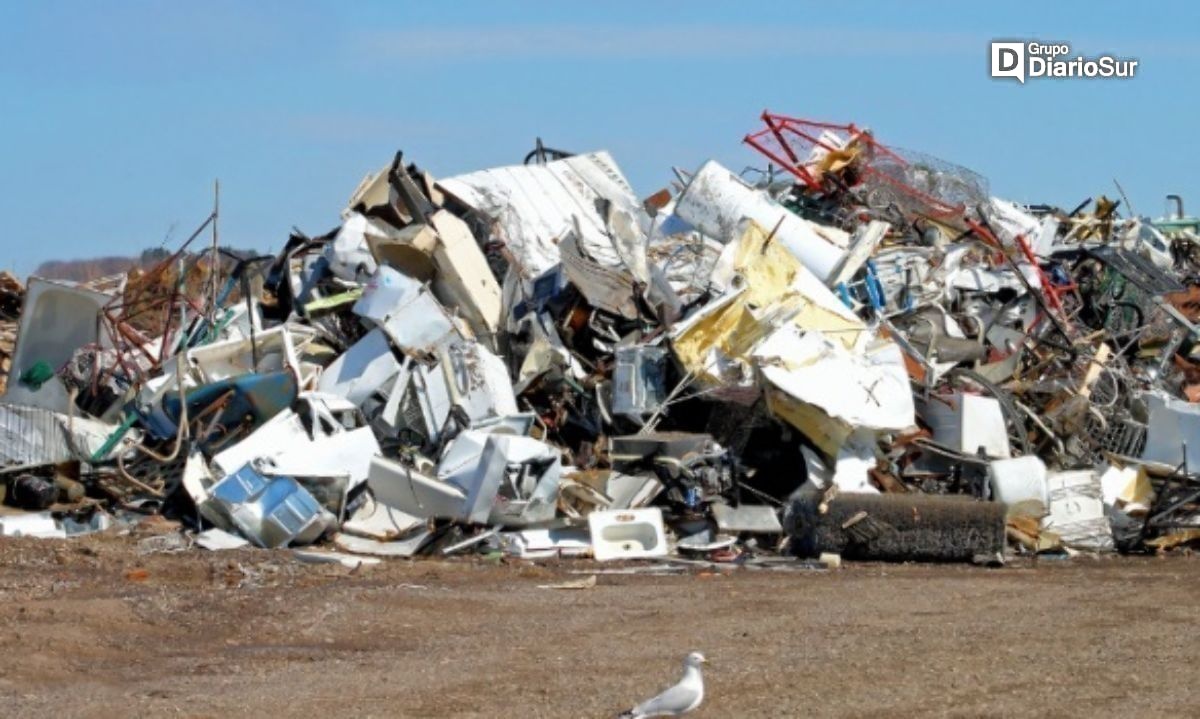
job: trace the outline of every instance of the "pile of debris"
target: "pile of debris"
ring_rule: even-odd
[[[277,256],[246,257],[217,246],[215,211],[177,252],[147,271],[84,286],[31,277],[26,289],[6,274],[0,287],[2,318],[20,321],[0,417],[0,457],[8,503],[31,513],[0,515],[2,533],[65,537],[157,512],[184,523],[183,545],[279,547],[322,543],[343,554],[391,556],[492,552],[518,557],[589,556],[599,560],[678,556],[759,567],[828,554],[874,559],[1001,561],[1007,552],[1152,550],[1200,538],[1200,240],[1180,212],[1161,230],[1104,197],[1074,207],[1022,206],[990,195],[984,177],[944,161],[884,145],[868,130],[763,113],[764,126],[745,140],[771,163],[749,181],[712,161],[641,201],[607,152],[575,155],[539,147],[521,164],[438,180],[400,155],[357,186],[333,231],[314,237],[294,232]],[[212,247],[191,248],[211,228]]]
[[[24,295],[24,288],[18,279],[8,272],[0,272],[0,393],[3,393],[10,368],[13,351],[16,341],[17,318],[19,317]]]

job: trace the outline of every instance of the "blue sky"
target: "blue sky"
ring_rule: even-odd
[[[830,2],[445,2],[24,2],[0,1],[0,94],[4,104],[0,138],[0,206],[5,226],[0,265],[27,274],[43,260],[129,253],[185,238],[210,209],[212,179],[222,180],[222,238],[231,244],[274,251],[295,225],[312,234],[328,230],[362,175],[387,162],[397,148],[437,176],[521,161],[539,134],[550,146],[578,151],[609,149],[642,196],[668,184],[672,165],[690,169],[713,157],[737,170],[759,160],[739,142],[765,108],[798,116],[870,126],[882,141],[963,164],[989,178],[993,192],[1020,201],[1073,204],[1092,194],[1114,194],[1112,177],[1120,180],[1139,214],[1162,215],[1167,192],[1179,192],[1200,212],[1199,47],[1200,9],[1192,2],[853,3],[850,10]],[[1087,55],[1108,52],[1140,58],[1139,76],[1130,81],[993,81],[987,75],[988,40],[1027,37],[1068,42]]]

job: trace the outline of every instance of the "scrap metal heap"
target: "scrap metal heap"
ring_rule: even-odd
[[[24,293],[24,288],[18,279],[8,272],[0,272],[0,394],[4,391],[16,338],[16,320],[19,315]]]
[[[0,457],[7,503],[30,511],[0,515],[5,535],[69,536],[156,511],[179,519],[186,542],[208,547],[326,544],[341,554],[393,556],[494,551],[517,557],[591,556],[598,560],[677,556],[762,567],[832,553],[852,558],[1001,561],[1007,552],[1160,550],[1200,537],[1200,319],[1195,233],[1180,225],[1169,240],[1148,220],[1119,214],[1120,203],[1101,197],[1072,209],[1018,205],[990,195],[985,179],[962,167],[882,144],[869,130],[763,113],[764,126],[745,140],[772,163],[755,185],[711,160],[669,188],[640,201],[608,153],[573,155],[539,146],[524,163],[437,180],[399,155],[355,188],[336,228],[315,238],[295,231],[277,256],[251,257],[190,245],[218,220],[215,211],[176,253],[149,270],[89,286],[0,276],[0,319],[20,323],[16,344],[0,347],[9,380],[0,410]]]

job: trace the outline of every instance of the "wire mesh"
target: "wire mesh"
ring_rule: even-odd
[[[972,170],[921,152],[891,147],[879,142],[869,131],[851,125],[838,125],[764,113],[763,120],[766,127],[746,136],[745,141],[763,155],[788,170],[812,191],[855,190],[869,206],[876,209],[896,207],[908,215],[945,219],[960,215],[969,207],[983,203],[990,195],[987,179]]]

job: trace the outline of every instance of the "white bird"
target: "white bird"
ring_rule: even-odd
[[[708,662],[700,652],[691,652],[684,660],[684,673],[682,679],[676,684],[655,697],[644,702],[620,715],[620,719],[644,719],[649,717],[678,716],[691,712],[701,705],[704,695],[703,681],[700,666]]]

